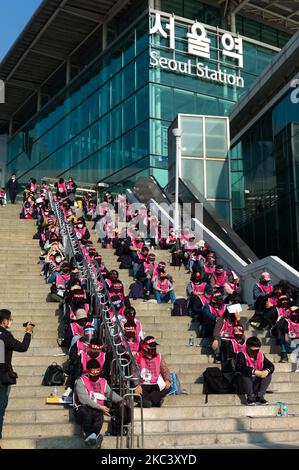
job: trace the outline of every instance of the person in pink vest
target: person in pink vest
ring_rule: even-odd
[[[254,336],[247,339],[246,344],[246,350],[244,351],[238,352],[237,356],[235,369],[237,373],[238,392],[247,396],[247,405],[266,405],[268,403],[264,396],[271,381],[274,370],[274,366],[265,356],[260,349],[261,347],[261,341],[256,337]]]
[[[188,303],[188,308],[192,317],[192,318],[196,318],[200,321],[202,320],[201,315],[203,306],[209,303],[212,292],[210,285],[203,281],[200,271],[195,271],[197,272],[193,272],[190,278],[190,281],[187,286],[186,291]]]
[[[222,353],[221,347],[225,341],[234,339],[234,328],[240,321],[241,316],[240,312],[233,313],[226,309],[223,316],[218,316],[216,319],[215,326],[213,332],[213,337],[212,348],[215,353],[215,363],[225,363],[226,359]]]
[[[155,296],[158,303],[168,303],[170,299],[172,304],[175,302],[176,298],[175,296],[173,283],[168,279],[167,278],[167,274],[164,270],[164,272],[160,272],[158,277],[154,282],[153,287]]]
[[[212,337],[217,317],[222,317],[226,310],[226,306],[224,303],[223,295],[219,292],[214,292],[210,299],[210,303],[205,305],[202,310],[202,330],[203,337]]]
[[[232,338],[227,338],[221,342],[221,350],[220,348],[221,359],[226,371],[235,371],[235,365],[238,352],[246,351],[246,339],[244,333],[244,328],[242,324],[236,321],[233,327],[233,334]]]
[[[124,335],[120,335],[121,343],[123,343],[119,346],[118,351],[119,354],[125,353],[128,349],[129,347],[133,357],[138,357],[140,346],[141,340],[140,342],[140,337],[137,331],[136,323],[132,320],[128,320],[127,322],[123,324],[123,327]],[[123,355],[126,356],[126,354]]]
[[[54,186],[56,189],[56,198],[58,199],[62,199],[66,197],[67,195],[67,190],[64,178],[61,177],[55,184]]]
[[[279,362],[283,363],[288,362],[288,353],[292,353],[299,352],[299,306],[294,306],[290,308],[290,316],[281,318],[279,325],[279,342],[281,350],[281,358]]]
[[[136,387],[135,392],[138,395],[142,395],[143,407],[148,408],[154,406],[159,407],[163,404],[163,399],[167,394],[171,386],[171,378],[169,369],[160,353],[157,352],[157,348],[158,344],[153,336],[145,337],[140,350],[137,361],[141,377],[141,384]]]
[[[253,317],[248,321],[252,326],[256,328],[261,329],[265,328],[268,324],[267,320],[264,318],[264,313],[267,309],[268,299],[273,296],[273,287],[271,283],[271,275],[267,272],[263,272],[260,277],[259,281],[254,285],[253,292],[254,305],[255,313]]]
[[[122,397],[111,390],[106,380],[100,376],[101,372],[101,368],[99,362],[95,359],[90,359],[86,366],[88,372],[76,380],[75,384],[74,397],[73,395],[76,422],[82,426],[85,437],[85,444],[91,446],[98,445],[100,446],[102,439],[100,435],[104,420],[104,415],[110,416],[110,407],[108,407],[108,399],[111,399],[112,403],[119,406],[123,401]]]

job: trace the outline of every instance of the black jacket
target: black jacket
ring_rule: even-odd
[[[19,189],[19,184],[17,180],[17,178],[14,182],[12,179],[9,179],[7,183],[7,188],[10,193],[17,193]]]
[[[245,376],[250,377],[255,374],[254,373],[254,368],[252,367],[247,366],[245,355],[244,356],[243,352],[239,352],[237,355],[235,371],[240,373],[240,374]],[[262,370],[268,370],[270,375],[274,372],[275,368],[274,366],[264,355],[263,368]]]
[[[31,333],[25,333],[23,341],[21,342],[15,339],[11,333],[4,328],[0,326],[0,381],[3,371],[8,370],[11,366],[12,357],[13,351],[22,352],[26,352],[29,347],[31,339]],[[4,359],[2,352],[3,342],[4,344]]]

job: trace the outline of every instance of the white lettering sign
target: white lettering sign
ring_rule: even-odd
[[[222,69],[220,68],[216,70],[210,68],[202,63],[192,64],[191,58],[186,62],[179,61],[174,59],[169,59],[164,57],[160,57],[158,51],[151,51],[150,56],[150,64],[152,67],[161,68],[173,72],[193,76],[210,81],[218,83],[224,85],[235,86],[239,88],[244,88],[244,79],[239,76],[227,73],[226,69]]]
[[[244,88],[244,79],[236,74],[227,73],[226,69],[221,68],[226,58],[233,59],[236,63],[235,65],[240,69],[244,67],[243,54],[243,43],[242,38],[236,37],[227,32],[223,33],[215,32],[219,37],[220,51],[222,61],[218,60],[216,70],[202,63],[197,63],[193,58],[184,62],[171,58],[160,57],[158,51],[152,51],[150,54],[152,67],[159,67],[173,72],[196,76],[200,78],[223,84]],[[205,59],[211,59],[211,40],[208,36],[208,29],[201,23],[197,21],[192,24],[190,32],[185,35],[188,43],[188,54]],[[155,13],[153,20],[153,25],[150,29],[150,35],[157,34],[169,40],[169,48],[175,50],[175,17],[167,17],[163,28],[160,13]]]

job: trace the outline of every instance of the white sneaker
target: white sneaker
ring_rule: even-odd
[[[86,443],[84,444],[91,446],[96,445],[97,441],[97,435],[94,433],[93,433],[87,437],[84,442]]]

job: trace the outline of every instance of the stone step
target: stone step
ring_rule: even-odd
[[[74,437],[61,437],[42,438],[22,439],[16,439],[12,438],[8,439],[2,439],[1,443],[2,449],[66,449],[88,449],[88,447],[84,444],[84,440],[80,437],[72,436]]]
[[[299,417],[295,416],[290,416],[286,419],[279,417],[265,417],[245,417],[243,416],[235,418],[226,417],[225,421],[221,418],[212,418],[190,419],[186,420],[182,419],[174,419],[164,420],[160,419],[154,420],[146,420],[144,423],[144,428],[145,432],[154,434],[157,433],[196,433],[210,433],[215,437],[215,430],[221,429],[221,434],[224,432],[233,432],[237,431],[242,432],[248,432],[257,431],[261,432],[265,430],[270,431],[276,431],[278,426],[280,427],[282,432],[289,430],[293,431],[295,430],[299,431]],[[136,421],[136,433],[140,433],[140,426],[138,421]]]
[[[24,397],[29,398],[33,398],[37,397],[44,398],[45,402],[48,395],[49,396],[53,389],[53,387],[49,387],[40,385],[33,386],[29,385],[30,386],[16,386],[12,387],[10,393],[9,397],[12,398],[20,398]],[[61,386],[57,387],[58,391],[58,395],[62,395],[63,394],[65,390],[65,386]],[[51,406],[53,405],[49,405],[47,406]]]
[[[27,359],[29,357],[43,356],[52,357],[63,353],[62,349],[56,345],[56,347],[29,347],[29,348],[26,352],[20,353],[22,352],[15,352],[14,355],[16,358],[21,357],[22,354]]]
[[[4,439],[13,438],[24,438],[24,436],[28,436],[28,438],[49,437],[65,436],[72,437],[75,435],[80,435],[81,433],[79,426],[74,423],[62,423],[58,422],[54,423],[40,422],[42,423],[30,424],[26,424],[16,423],[4,425],[3,434]]]
[[[20,354],[16,357],[14,352],[13,360],[13,364],[17,369],[19,365],[20,366],[24,366],[24,363],[28,366],[42,366],[46,367],[54,362],[58,362],[56,363],[60,364],[64,363],[67,359],[67,356],[45,356],[30,356],[26,357],[26,360],[24,361],[24,356],[21,355],[25,353],[18,353]]]
[[[30,423],[33,427],[37,424],[41,423],[46,424],[50,423],[69,424],[70,422],[74,422],[73,412],[71,408],[68,409],[62,406],[58,409],[51,409],[51,405],[47,405],[49,409],[45,409],[39,410],[40,409],[28,410],[11,410],[9,409],[6,411],[4,423],[5,429],[8,424],[13,424]]]

